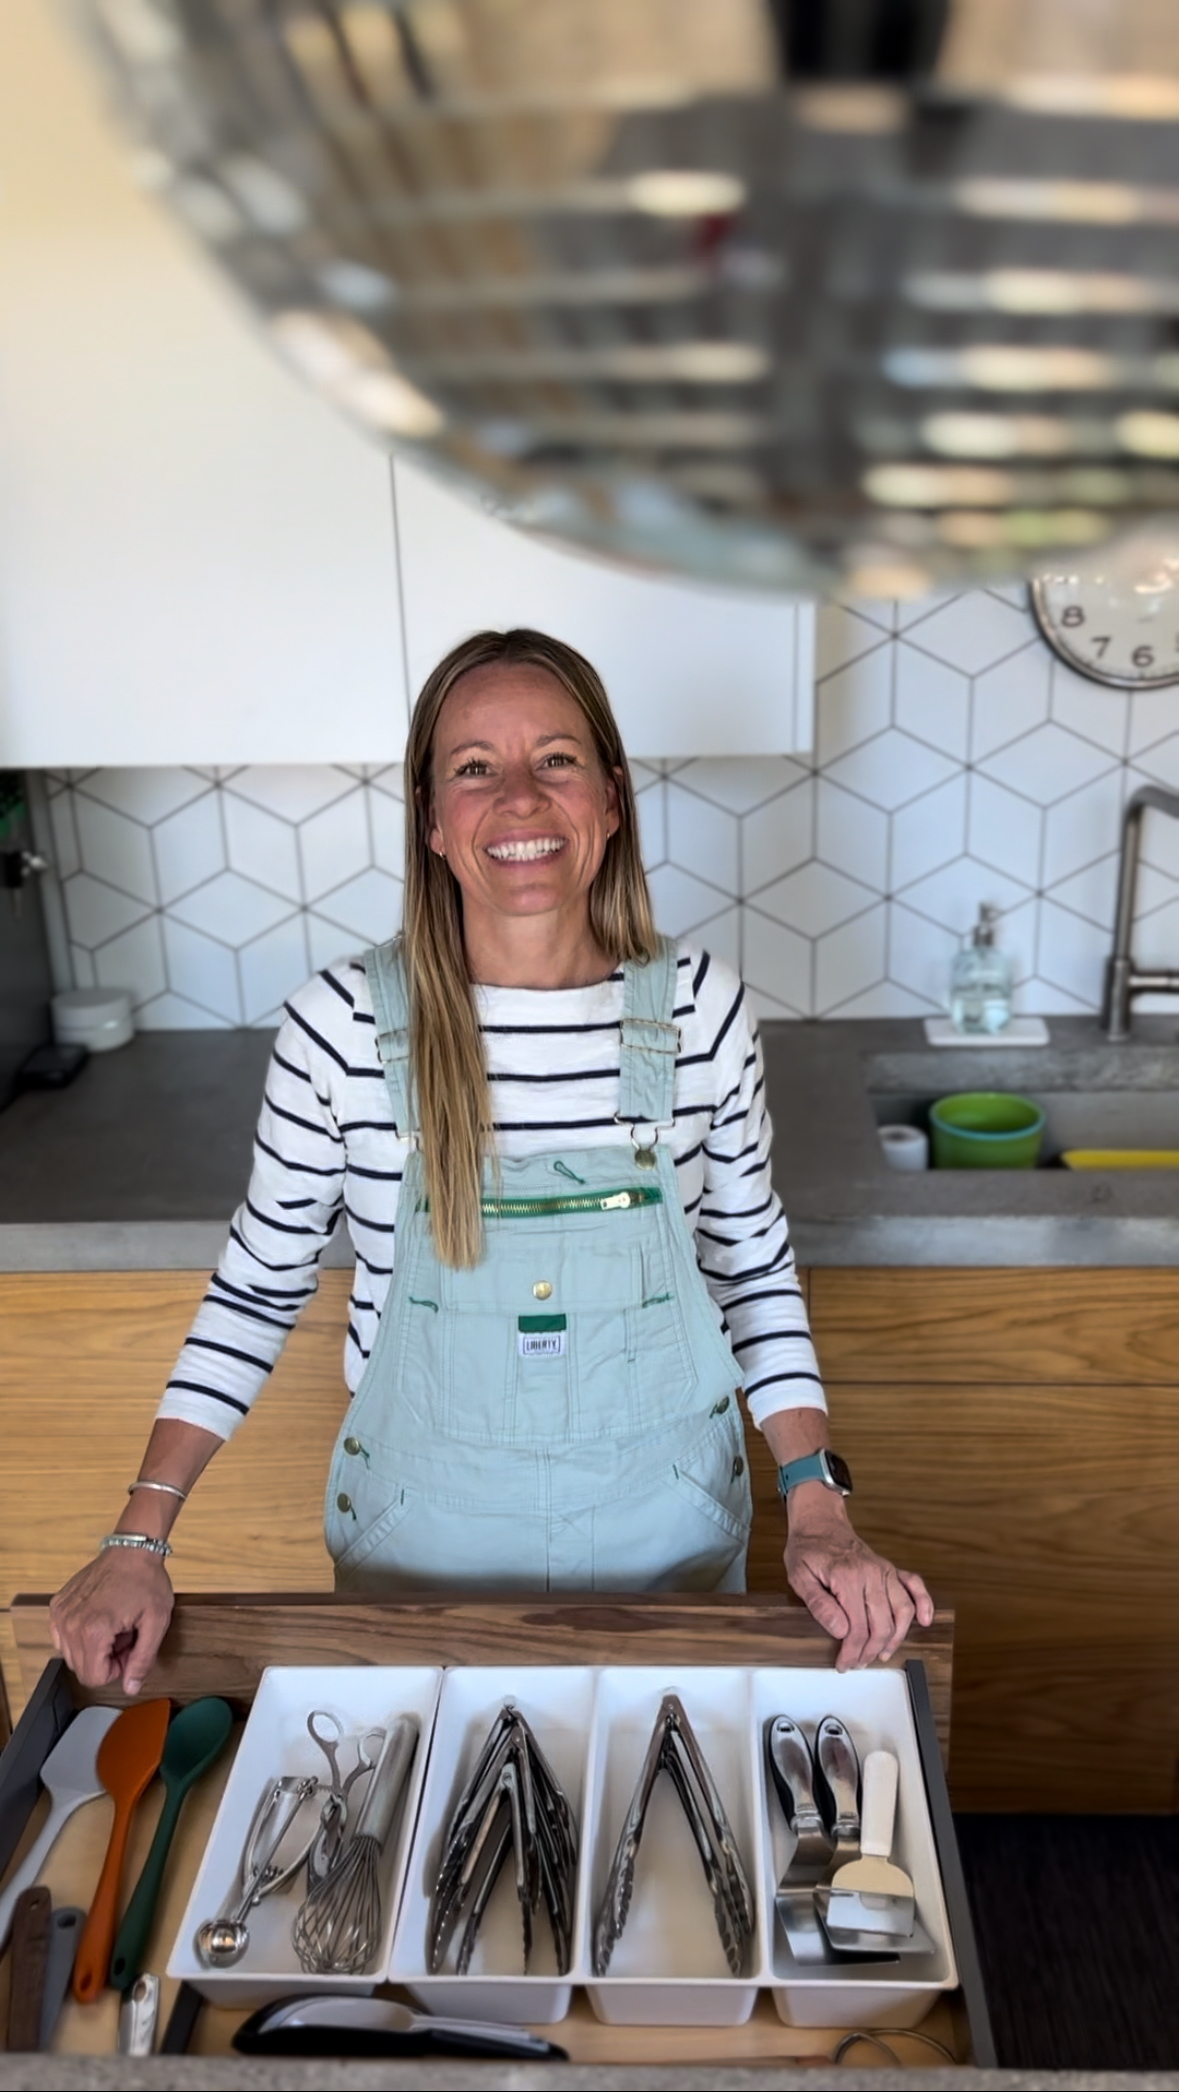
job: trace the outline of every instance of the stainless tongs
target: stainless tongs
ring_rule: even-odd
[[[593,1965],[596,1976],[605,1976],[614,1950],[624,1931],[632,1897],[636,1863],[651,1794],[660,1771],[667,1770],[692,1830],[712,1898],[718,1931],[732,1975],[741,1975],[754,1929],[753,1899],[736,1840],[710,1770],[679,1697],[669,1692],[662,1700],[632,1800],[625,1818],[593,1929]]]
[[[483,1917],[507,1855],[511,1852],[522,1927],[524,1967],[527,1972],[533,1946],[533,1919],[544,1902],[552,1933],[559,1974],[566,1974],[572,1962],[573,1908],[577,1858],[577,1833],[568,1802],[525,1717],[508,1702],[495,1721],[455,1810],[447,1832],[433,1900],[427,1946],[429,1971],[438,1973],[461,1919],[463,1925],[456,1961],[456,1973],[467,1974]]]

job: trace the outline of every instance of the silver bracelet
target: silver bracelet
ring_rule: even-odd
[[[104,1537],[100,1543],[100,1552],[113,1548],[128,1548],[151,1553],[162,1559],[170,1556],[173,1552],[171,1545],[165,1540],[142,1534],[111,1533]]]
[[[182,1503],[187,1500],[187,1493],[175,1485],[166,1482],[143,1479],[138,1479],[129,1486],[127,1492],[128,1496],[142,1489],[166,1493],[176,1498]]]

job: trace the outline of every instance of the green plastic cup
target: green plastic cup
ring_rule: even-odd
[[[985,1169],[1034,1167],[1038,1158],[1045,1119],[1044,1110],[1027,1098],[1005,1093],[978,1092],[957,1094],[937,1100],[930,1108],[931,1143],[934,1168]]]

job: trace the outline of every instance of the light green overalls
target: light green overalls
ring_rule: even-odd
[[[632,1147],[598,1146],[484,1164],[484,1252],[475,1269],[455,1270],[438,1261],[429,1228],[410,1066],[406,988],[396,943],[366,953],[380,1051],[398,1133],[411,1144],[398,1205],[395,1265],[373,1350],[336,1444],[326,1492],[325,1525],[338,1588],[354,1591],[743,1590],[751,1501],[737,1391],[741,1377],[699,1270],[670,1149],[657,1134],[674,1123],[676,952],[663,939],[650,964],[625,966],[618,1119],[632,1127]]]

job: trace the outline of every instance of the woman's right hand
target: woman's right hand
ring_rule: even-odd
[[[144,1550],[110,1549],[99,1554],[68,1581],[50,1603],[50,1628],[55,1646],[83,1686],[93,1688],[118,1684],[128,1696],[138,1693],[168,1629],[175,1598],[163,1559]]]

